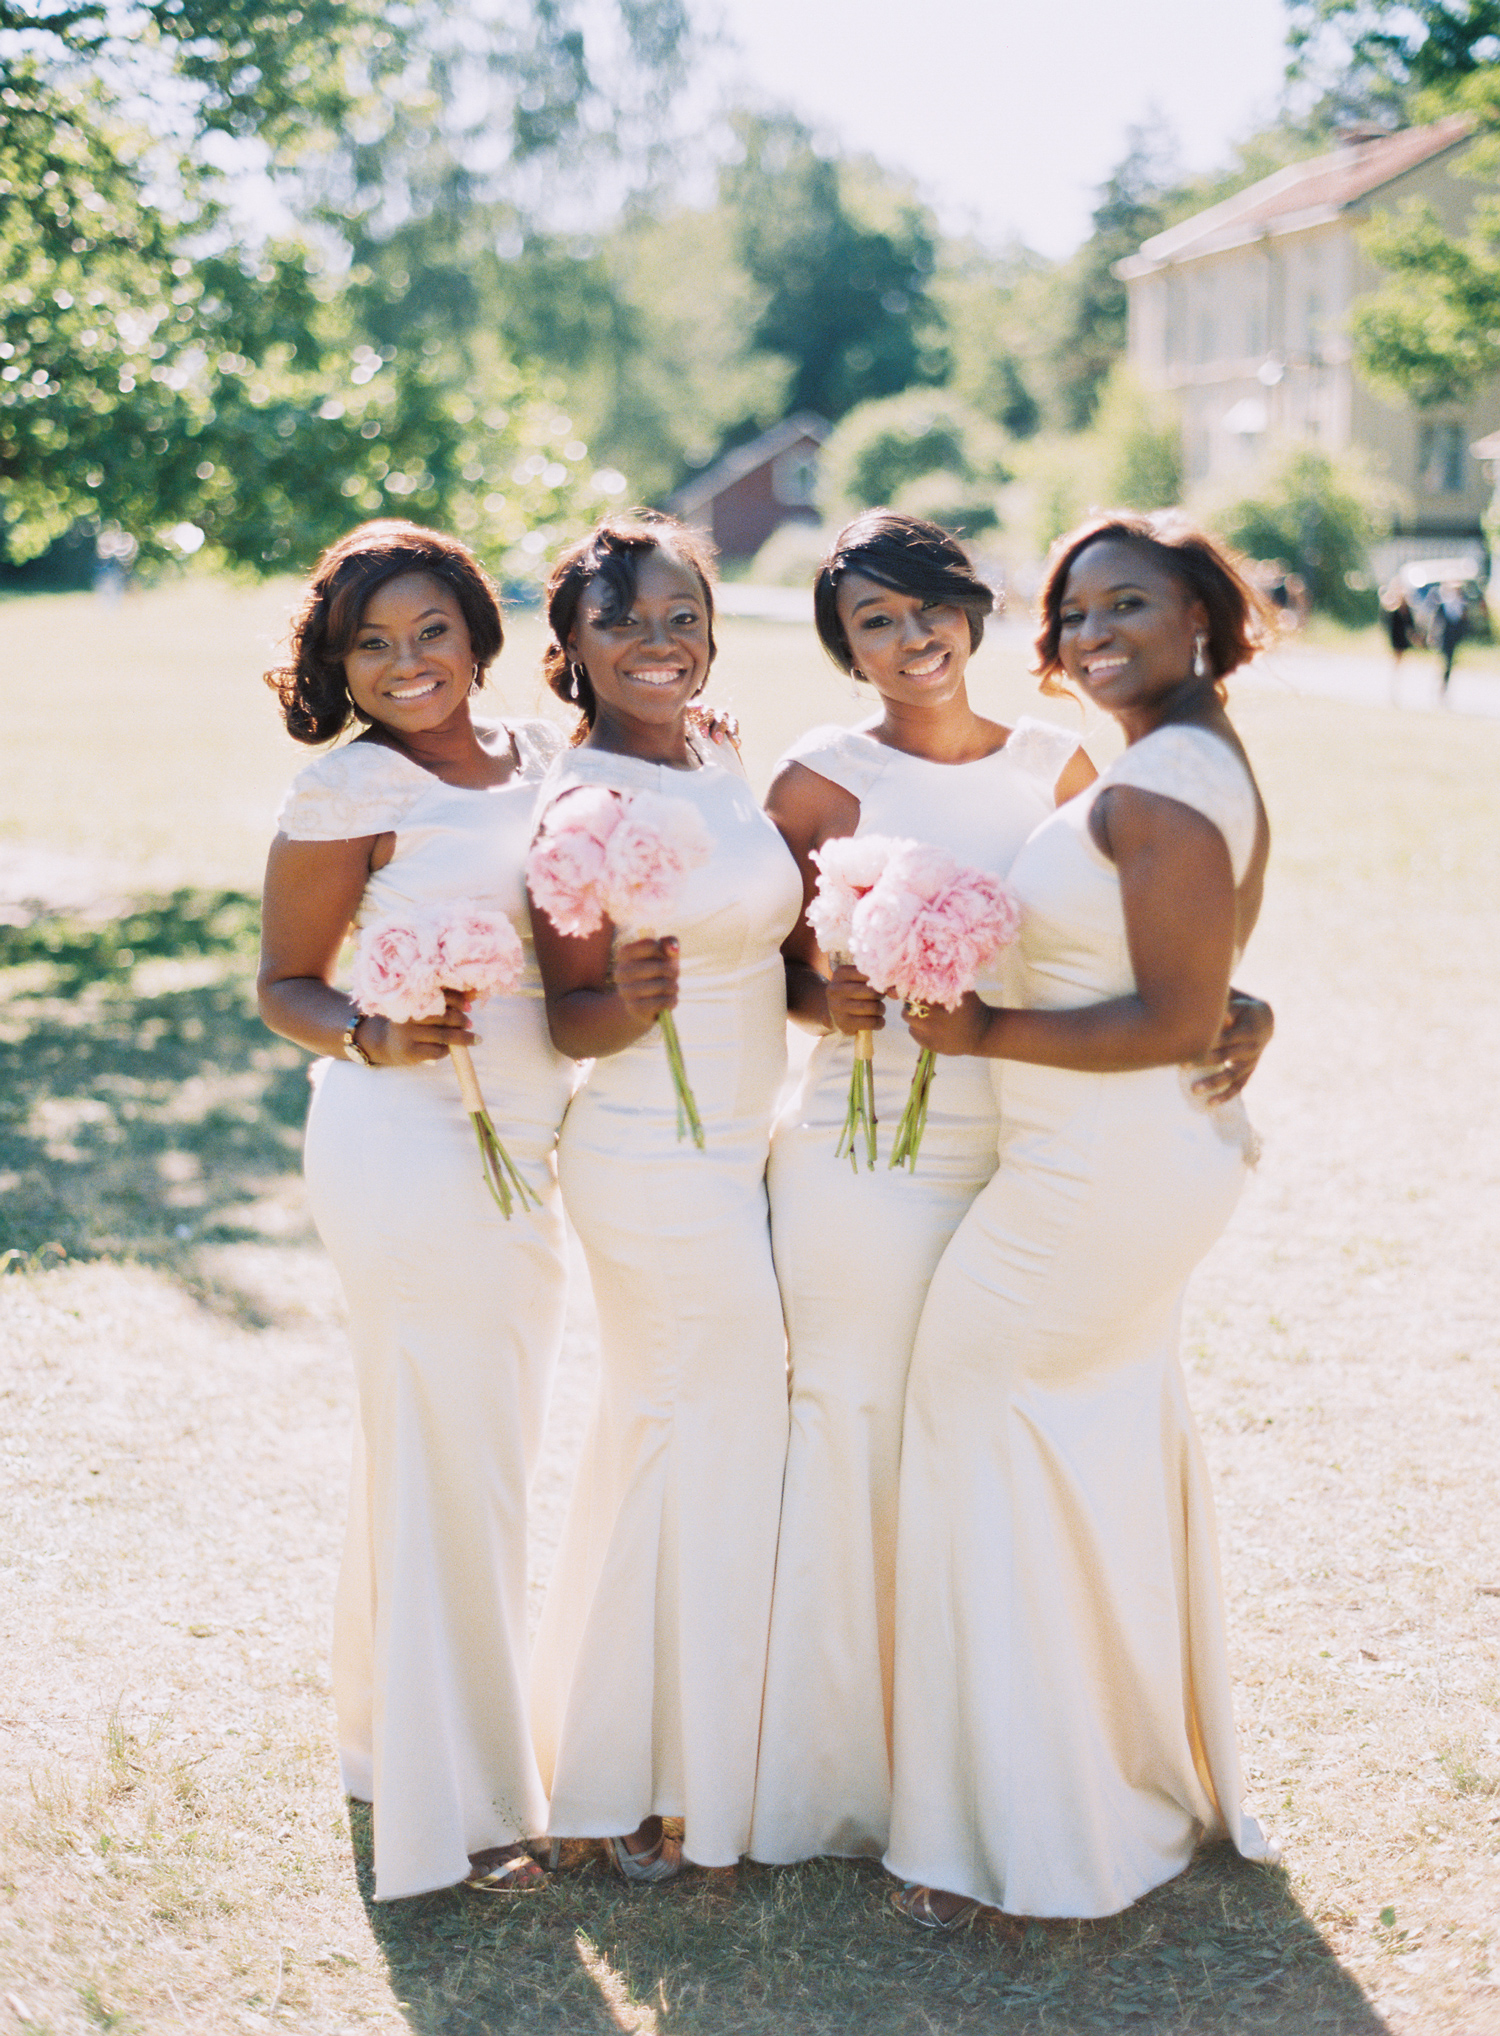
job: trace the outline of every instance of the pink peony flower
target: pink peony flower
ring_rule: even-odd
[[[444,1010],[444,998],[435,962],[430,931],[417,923],[389,918],[366,927],[360,935],[351,976],[351,994],[361,1011],[400,1023],[437,1016]]]
[[[855,836],[835,838],[813,851],[811,859],[819,870],[818,886],[807,912],[808,922],[821,950],[829,956],[849,954],[854,910],[879,879],[893,850],[900,845],[884,835]]]
[[[512,993],[520,982],[525,958],[520,938],[506,913],[465,901],[448,908],[435,928],[433,952],[438,980],[445,987],[486,997]]]
[[[713,847],[711,834],[696,807],[686,799],[644,792],[629,799],[605,850],[602,890],[607,914],[622,933],[669,929],[685,875],[710,861]]]
[[[621,819],[625,801],[604,787],[581,787],[564,794],[549,807],[527,858],[526,879],[533,899],[562,935],[583,938],[599,929],[606,911],[602,887],[606,848]]]
[[[983,966],[1014,938],[1020,923],[1020,911],[1005,885],[991,874],[961,865],[944,851],[904,840],[893,844],[882,875],[854,909],[851,933],[851,957],[869,980],[887,993],[955,1008],[973,987]]]

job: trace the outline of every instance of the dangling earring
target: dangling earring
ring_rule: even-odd
[[[473,673],[471,681],[470,692],[474,693],[481,689],[483,681],[479,666],[476,662],[473,668]]]
[[[587,671],[580,661],[574,660],[568,665],[569,673],[574,685],[576,696],[581,700],[583,687],[588,684]]]
[[[861,697],[858,691],[858,684],[863,682],[863,676],[859,671],[857,667],[851,666],[849,674],[851,687],[851,696],[857,700]]]
[[[1196,678],[1203,679],[1208,675],[1208,669],[1204,654],[1207,637],[1200,633],[1195,638],[1194,648],[1193,673]]]

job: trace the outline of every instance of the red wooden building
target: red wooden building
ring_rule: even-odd
[[[788,521],[817,523],[816,496],[819,453],[830,428],[823,418],[805,411],[789,417],[746,444],[735,448],[674,493],[667,505],[674,514],[711,537],[723,558],[751,558],[775,530]]]

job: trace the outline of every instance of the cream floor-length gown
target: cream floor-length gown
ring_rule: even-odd
[[[835,1156],[847,1100],[854,1041],[836,1033],[820,1040],[774,1131],[769,1176],[773,1245],[790,1341],[791,1417],[751,1851],[760,1861],[783,1863],[823,1854],[880,1856],[888,1842],[895,1533],[902,1414],[911,1349],[928,1283],[953,1230],[995,1166],[997,1129],[988,1065],[957,1058],[940,1063],[916,1169],[891,1169],[886,1163],[919,1055],[894,1001],[874,1044],[880,1156],[873,1171]],[[1028,833],[1054,808],[1056,781],[1077,748],[1076,737],[1048,722],[1027,718],[995,754],[963,764],[936,763],[887,747],[862,729],[820,728],[803,737],[787,757],[837,784],[860,802],[857,835],[897,835],[943,848],[967,864],[1003,876]]]
[[[909,1382],[899,1509],[892,1838],[885,1862],[894,1874],[1022,1915],[1088,1917],[1116,1912],[1184,1867],[1201,1835],[1226,1832],[1246,1857],[1268,1857],[1267,1840],[1242,1809],[1211,1496],[1176,1350],[1184,1283],[1224,1226],[1241,1190],[1250,1135],[1241,1104],[1203,1109],[1176,1068],[1099,1075],[995,1061],[1000,1095],[1000,1165],[961,1223],[934,1277],[918,1333]],[[1026,917],[1007,970],[1007,1003],[1066,1009],[1128,993],[1134,988],[1117,872],[1092,842],[1087,820],[1098,789],[1131,784],[1184,802],[1221,828],[1239,884],[1253,852],[1257,812],[1252,783],[1235,753],[1207,731],[1174,725],[1138,741],[1089,789],[1037,828],[1010,871]]]
[[[554,1835],[595,1838],[630,1833],[652,1812],[685,1818],[684,1854],[704,1867],[730,1866],[747,1848],[787,1425],[784,1329],[770,1249],[764,1179],[771,1114],[785,1071],[785,987],[780,945],[801,909],[798,869],[733,762],[680,770],[584,748],[563,759],[552,793],[583,783],[691,800],[714,838],[713,860],[687,878],[672,926],[682,960],[676,1026],[707,1139],[704,1151],[678,1137],[674,1094],[658,1027],[624,1051],[597,1059],[569,1109],[558,1149],[564,1202],[584,1248],[599,1314],[601,1379],[539,1632],[534,1662],[534,1711],[541,1770],[550,1787]]]
[[[469,1872],[469,1855],[545,1831],[547,1805],[532,1747],[526,1692],[526,1509],[564,1311],[565,1255],[552,1152],[574,1070],[549,1044],[522,873],[539,786],[560,739],[548,722],[512,725],[520,769],[501,787],[453,788],[386,746],[357,740],[315,761],[298,777],[278,822],[292,839],[337,839],[395,830],[395,855],[367,884],[359,924],[471,900],[505,910],[524,939],[527,966],[519,993],[476,1003],[474,1065],[491,1115],[510,1154],[545,1206],[504,1219],[489,1194],[453,1070],[446,1060],[402,1069],[322,1063],[306,1132],[306,1171],[313,1215],[346,1294],[360,1406],[348,1528],[335,1612],[334,1689],[344,1787],[372,1804],[377,1900],[452,1886]]]

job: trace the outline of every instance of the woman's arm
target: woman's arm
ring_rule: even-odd
[[[1121,1072],[1199,1059],[1210,1050],[1224,1022],[1235,935],[1235,890],[1227,845],[1215,825],[1179,802],[1131,787],[1113,787],[1097,804],[1102,843],[1118,870],[1135,991],[1128,995],[1070,1010],[994,1009],[971,997],[953,1014],[936,1008],[927,1018],[908,1018],[913,1035],[924,1048],[1096,1072]]]
[[[884,999],[858,970],[846,962],[830,971],[806,917],[819,880],[811,854],[829,840],[853,835],[859,824],[860,806],[854,795],[799,763],[789,761],[776,773],[764,806],[797,863],[803,886],[803,911],[781,947],[786,967],[788,1015],[797,1023],[820,1034],[882,1029],[885,1023]]]
[[[340,1056],[345,1028],[358,1021],[357,1042],[375,1065],[409,1065],[442,1058],[453,1044],[477,1043],[468,1021],[465,999],[450,991],[442,1016],[401,1025],[372,1015],[360,1018],[349,996],[331,985],[338,955],[368,881],[379,835],[343,841],[297,841],[278,834],[268,856],[263,898],[261,959],[257,985],[260,1015],[271,1030],[316,1053]]]
[[[673,1009],[678,1001],[678,941],[671,937],[637,940],[614,949],[614,927],[606,920],[598,932],[581,938],[559,934],[544,910],[533,901],[531,907],[534,944],[544,988],[550,1037],[558,1051],[578,1061],[619,1052],[645,1035],[661,1011]]]
[[[1096,780],[1098,773],[1090,758],[1082,748],[1077,748],[1072,754],[1056,782],[1054,791],[1055,803],[1060,805],[1084,790]]]

